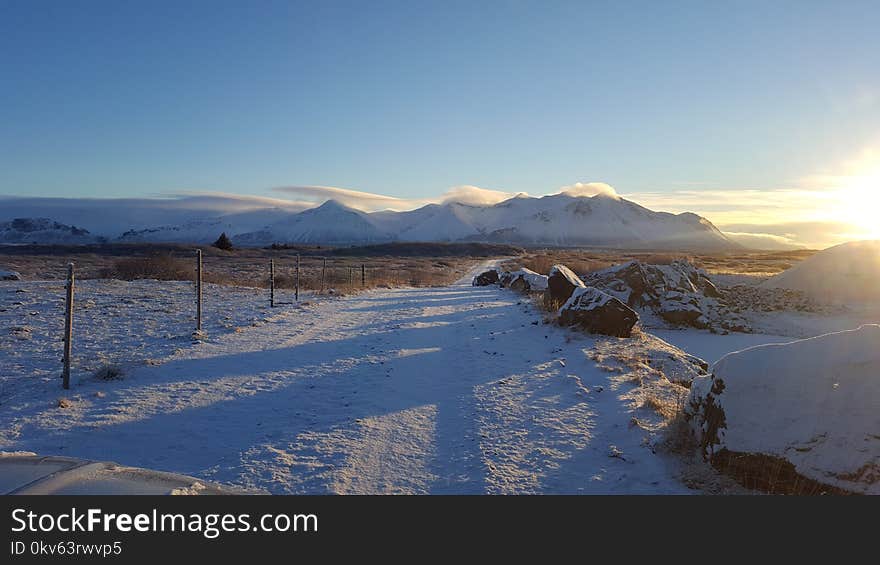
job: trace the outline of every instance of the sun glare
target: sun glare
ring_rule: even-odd
[[[862,173],[846,177],[838,190],[836,214],[839,220],[852,225],[855,231],[854,235],[864,239],[880,239],[880,163]]]

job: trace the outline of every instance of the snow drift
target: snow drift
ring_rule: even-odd
[[[782,288],[802,291],[815,301],[830,304],[880,302],[880,240],[850,242],[826,249],[764,282],[762,286],[766,288]]]
[[[880,372],[880,325],[865,325],[860,328],[782,344],[762,345],[726,355],[713,366],[711,375],[694,379],[685,411],[708,458],[712,458],[724,452],[767,455],[789,461],[799,474],[820,483],[864,494],[880,494]]]

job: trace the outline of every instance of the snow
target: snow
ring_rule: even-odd
[[[0,267],[0,280],[20,280],[22,276],[18,272]]]
[[[30,325],[30,339],[5,336],[0,354],[4,377],[0,416],[0,450],[71,456],[181,473],[205,480],[279,493],[685,493],[690,491],[677,479],[675,462],[652,449],[662,433],[662,419],[644,405],[641,388],[630,372],[648,370],[641,366],[610,371],[592,359],[596,350],[627,340],[607,340],[540,323],[541,314],[517,294],[495,287],[471,287],[469,276],[457,285],[439,288],[386,289],[269,311],[258,291],[211,289],[206,315],[208,339],[194,344],[190,339],[191,286],[155,281],[138,282],[86,281],[78,288],[78,302],[84,305],[76,326],[74,377],[70,391],[63,391],[57,378],[61,287],[58,283],[2,283],[4,327]],[[102,381],[89,376],[101,352],[115,360],[132,360],[121,380]],[[629,343],[633,354],[651,346],[647,341]],[[59,396],[70,399],[68,408],[58,407]],[[149,355],[150,364],[136,363]]]
[[[775,335],[761,334],[731,333],[727,335],[715,334],[705,331],[690,329],[677,330],[673,329],[650,329],[652,334],[677,347],[705,360],[711,364],[730,352],[737,351],[758,345],[773,343],[783,343],[793,341],[793,337]]]
[[[83,280],[76,283],[74,327],[74,379],[88,378],[103,365],[120,365],[125,372],[147,363],[153,363],[178,351],[193,348],[191,336],[195,326],[195,295],[192,283],[171,281],[149,281]],[[63,282],[19,281],[0,283],[0,402],[4,405],[58,392],[61,367],[65,287]],[[245,327],[267,323],[272,315],[266,290],[205,284],[203,291],[203,327],[210,341]],[[287,299],[280,294],[278,300]]]
[[[319,206],[303,210],[301,203],[256,198],[209,196],[173,199],[139,200],[4,199],[0,222],[17,218],[49,217],[87,229],[94,235],[111,240],[203,243],[212,241],[223,231],[240,245],[263,245],[280,241],[325,244],[351,244],[390,241],[484,241],[510,243],[556,245],[594,245],[624,248],[669,248],[693,250],[723,250],[739,248],[705,218],[687,213],[677,215],[653,211],[625,199],[600,194],[592,197],[558,194],[539,198],[520,196],[492,205],[472,205],[453,201],[402,212],[386,211],[367,213],[330,200]],[[57,235],[46,234],[47,241],[58,241]],[[17,242],[18,232],[9,235]]]
[[[784,288],[804,291],[813,299],[826,303],[839,304],[880,302],[880,240],[851,242],[832,247],[818,253],[763,283],[765,288]]]
[[[510,279],[511,283],[522,277],[528,283],[530,291],[542,291],[547,289],[548,285],[548,276],[540,274],[526,268],[521,269],[510,273]]]
[[[689,493],[678,477],[678,464],[654,448],[663,436],[665,421],[647,406],[659,398],[672,409],[682,404],[688,382],[704,379],[698,357],[713,363],[733,350],[755,355],[749,347],[856,327],[860,321],[880,321],[880,309],[837,310],[824,313],[776,311],[743,313],[760,333],[719,335],[696,329],[644,331],[628,339],[607,338],[542,324],[542,314],[520,295],[494,286],[470,287],[470,276],[450,287],[383,289],[269,309],[266,290],[205,285],[205,339],[193,342],[193,289],[190,283],[147,281],[80,281],[77,286],[72,390],[59,387],[64,288],[62,282],[0,281],[0,450],[71,456],[186,474],[201,480],[281,493]],[[838,432],[852,420],[831,411],[844,408],[822,385],[822,370],[848,395],[858,387],[851,418],[866,418],[863,404],[876,404],[877,392],[857,379],[877,367],[840,347],[827,347],[819,356],[796,350],[785,370],[768,370],[775,358],[762,358],[742,371],[749,394],[775,389],[822,415],[819,423]],[[842,443],[825,448],[858,451],[839,460],[856,464],[862,460],[852,437],[831,435]],[[120,365],[123,378],[106,382],[93,376],[105,364]],[[735,411],[763,405],[728,400]],[[790,437],[767,432],[783,445]],[[487,270],[493,262],[477,266],[471,275]],[[772,418],[760,429],[777,430]],[[813,393],[818,407],[805,403]]]
[[[723,381],[723,392],[710,394],[713,379],[707,376],[694,379],[690,399],[706,399],[709,394],[724,412],[726,425],[718,434],[719,444],[712,449],[773,455],[790,461],[799,473],[820,482],[868,494],[880,494],[880,413],[877,402],[880,395],[880,325],[864,325],[857,329],[833,333],[788,343],[758,346],[724,356],[712,368],[715,379]]]
[[[592,310],[602,306],[609,302],[613,297],[593,287],[576,287],[567,301],[560,309],[560,311],[569,309],[588,310]]]

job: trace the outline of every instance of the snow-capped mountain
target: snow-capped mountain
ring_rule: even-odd
[[[614,247],[621,248],[715,250],[739,248],[738,244],[729,239],[705,218],[691,213],[674,214],[653,211],[620,197],[602,194],[590,197],[562,193],[538,198],[520,195],[493,205],[474,205],[457,202],[430,204],[414,210],[400,212],[386,211],[366,213],[330,199],[319,206],[301,211],[285,207],[268,206],[229,213],[217,212],[194,215],[192,210],[187,210],[186,218],[172,213],[167,223],[136,226],[114,233],[100,227],[100,221],[94,220],[95,226],[84,226],[109,239],[125,241],[209,243],[224,231],[239,245],[261,246],[273,243],[303,243],[337,245],[376,243],[394,241],[480,241],[529,245]],[[50,237],[45,243],[56,242]]]
[[[261,245],[276,242],[338,244],[388,242],[396,238],[393,234],[384,230],[372,215],[346,206],[334,200],[329,200],[319,206],[296,214],[289,215],[255,232],[241,234],[235,239],[242,244],[256,244]]]
[[[28,244],[32,243],[45,244],[86,244],[99,242],[103,239],[93,235],[88,230],[69,225],[63,224],[47,218],[15,218],[10,221],[0,222],[0,243],[11,244]]]
[[[491,206],[478,206],[452,202],[441,205],[432,204],[408,212],[380,212],[368,214],[333,203],[334,215],[316,213],[329,205],[299,214],[294,221],[270,227],[267,233],[283,240],[314,243],[332,241],[352,243],[367,241],[391,240],[406,241],[483,241],[557,246],[588,245],[614,247],[716,249],[738,247],[706,219],[691,213],[673,214],[652,211],[626,199],[604,195],[581,197],[560,194],[538,198],[518,196]]]

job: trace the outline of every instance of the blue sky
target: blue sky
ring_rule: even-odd
[[[876,2],[702,2],[368,2],[0,1],[0,171],[0,194],[111,197],[198,190],[273,195],[272,187],[287,185],[331,185],[407,198],[424,198],[464,184],[514,192],[545,193],[579,181],[605,181],[625,195],[744,189],[796,189],[810,175],[836,175],[843,164],[880,145],[880,7]]]

